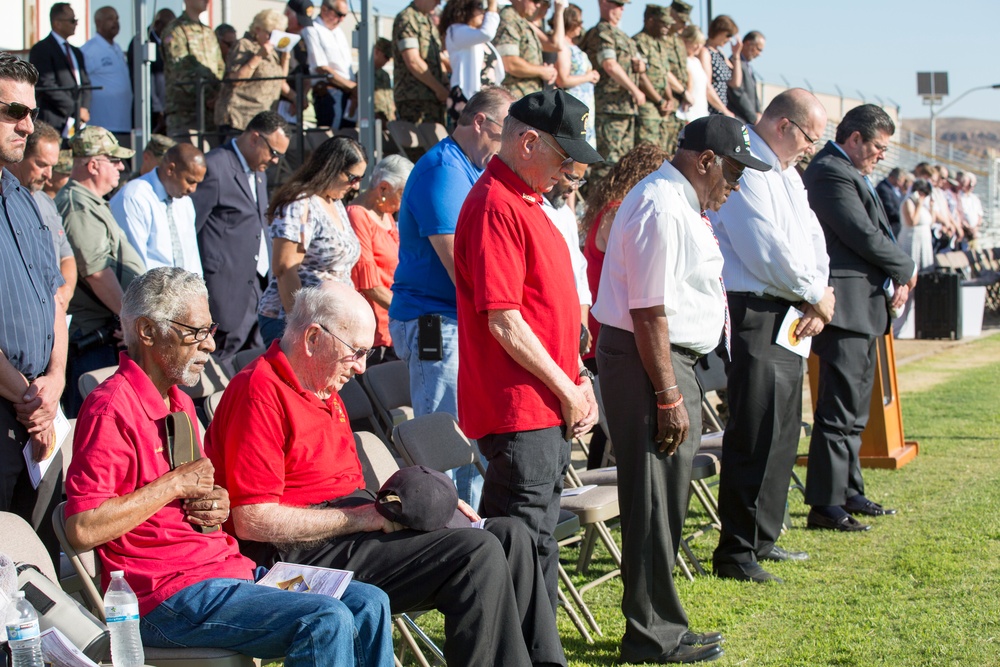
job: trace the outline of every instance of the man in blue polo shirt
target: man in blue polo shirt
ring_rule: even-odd
[[[67,331],[64,307],[54,294],[63,283],[49,230],[43,224],[29,188],[19,182],[7,168],[23,159],[27,137],[34,131],[33,121],[37,116],[34,87],[39,74],[33,65],[0,51],[0,236],[0,365],[0,510],[16,513],[32,524],[57,566],[59,549],[51,524],[51,513],[61,498],[61,460],[55,460],[37,488],[32,487],[22,449],[30,440],[33,459],[40,462],[52,456],[56,443],[53,423],[65,382]]]
[[[412,406],[416,416],[442,411],[457,417],[458,348],[454,256],[454,235],[458,217],[466,196],[500,146],[502,125],[513,97],[501,87],[486,87],[468,102],[451,137],[441,141],[417,162],[407,182],[402,199],[398,222],[400,238],[399,262],[394,276],[393,297],[389,310],[391,335],[397,355],[408,363]],[[483,481],[472,464],[452,472],[460,497],[474,507],[478,507]]]

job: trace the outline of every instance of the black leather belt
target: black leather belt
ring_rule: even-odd
[[[755,299],[779,303],[788,306],[797,306],[799,302],[796,302],[769,294],[759,294],[747,292],[740,292],[728,291],[728,295],[736,296],[748,299]]]
[[[689,358],[695,361],[700,360],[703,355],[693,351],[687,348],[681,347],[677,345],[671,344],[671,350],[681,355]]]

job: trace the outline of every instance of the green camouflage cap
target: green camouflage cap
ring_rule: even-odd
[[[673,10],[683,18],[688,20],[693,6],[681,0],[674,0],[669,8]]]
[[[64,149],[59,151],[59,158],[57,164],[52,167],[53,172],[64,175],[70,175],[73,167],[73,160],[72,151],[69,149]]]
[[[135,151],[121,146],[112,132],[98,126],[90,125],[76,134],[71,142],[72,157],[86,157],[107,156],[122,159],[128,159],[134,157]]]
[[[145,147],[144,151],[149,153],[158,158],[162,158],[169,149],[176,145],[176,141],[164,135],[155,133],[150,135],[150,138]]]
[[[665,20],[670,18],[668,9],[662,6],[650,4],[647,3],[644,14],[644,19],[657,18]]]
[[[608,1],[612,3],[620,6],[624,6],[626,4],[630,3],[631,0],[610,0]]]

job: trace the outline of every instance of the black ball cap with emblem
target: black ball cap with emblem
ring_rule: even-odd
[[[302,28],[309,27],[313,25],[312,15],[315,11],[315,6],[311,0],[289,0],[286,6],[296,14],[297,21]]]
[[[533,93],[513,103],[509,109],[509,115],[537,130],[550,134],[564,151],[578,163],[591,164],[604,161],[602,157],[586,140],[586,124],[590,111],[586,104],[562,90],[557,89]]]
[[[719,114],[698,118],[684,127],[679,138],[678,149],[700,152],[711,150],[718,155],[728,157],[748,168],[760,171],[767,171],[771,169],[770,165],[754,157],[750,151],[749,136],[745,126],[741,121]]]

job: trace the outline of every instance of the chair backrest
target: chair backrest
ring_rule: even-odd
[[[380,439],[375,434],[361,431],[354,434],[358,454],[365,480],[366,486],[369,490],[376,491],[387,481],[389,477],[399,469],[400,465],[392,453]]]
[[[85,605],[100,619],[104,621],[103,598],[99,589],[100,569],[99,560],[93,550],[77,551],[69,542],[66,536],[66,525],[65,510],[66,502],[62,502],[53,511],[52,520],[54,531],[63,551],[69,559],[82,583],[82,593]]]
[[[18,515],[8,512],[0,512],[0,534],[4,535],[0,550],[9,556],[13,561],[33,564],[48,578],[53,582],[59,583],[59,579],[56,573],[48,552],[33,528],[23,519]]]
[[[85,373],[78,378],[78,388],[82,398],[86,398],[97,386],[116,372],[118,366],[110,366]]]
[[[234,370],[234,374],[238,372],[248,365],[254,360],[266,352],[266,348],[254,348],[252,349],[240,351],[231,358],[230,363]]]
[[[209,423],[211,422],[218,407],[224,392],[222,391],[217,391],[211,395],[205,400],[203,408]]]
[[[183,385],[177,385],[180,389],[193,399],[203,398],[222,391],[228,385],[230,378],[229,374],[219,362],[210,354],[196,385],[190,387]]]
[[[391,428],[395,422],[392,413],[394,409],[412,405],[410,393],[409,374],[407,362],[400,360],[395,360],[372,366],[360,377],[362,384],[368,392],[374,406],[379,412],[387,428]]]
[[[388,123],[388,128],[390,135],[395,143],[402,149],[411,149],[420,147],[420,142],[416,127],[412,122],[400,120],[395,120]]]
[[[400,453],[410,465],[422,465],[432,469],[445,472],[472,463],[476,464],[481,473],[485,475],[485,469],[480,458],[478,450],[461,430],[454,418],[448,413],[438,412],[421,416],[397,425],[393,433],[393,441]]]
[[[344,404],[353,431],[369,431],[377,435],[387,446],[389,441],[385,431],[380,424],[376,416],[373,406],[366,393],[356,378],[353,378],[342,387],[338,393]]]
[[[448,136],[447,130],[442,124],[434,122],[425,122],[417,125],[417,133],[422,146],[428,150]]]

